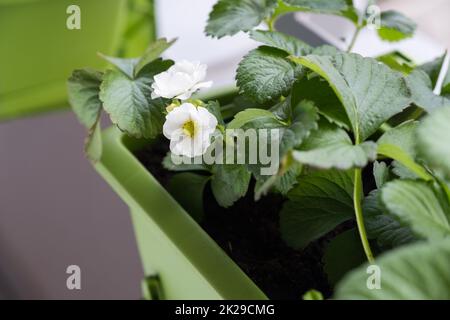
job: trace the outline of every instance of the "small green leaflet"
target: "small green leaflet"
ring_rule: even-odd
[[[267,110],[263,109],[249,108],[242,111],[235,115],[234,119],[227,124],[227,129],[237,129],[246,127],[259,128],[278,128],[283,126],[283,122],[282,122],[271,112]]]
[[[373,164],[373,174],[377,188],[380,188],[389,180],[390,176],[389,168],[386,164],[385,162],[381,162],[375,161]]]
[[[280,214],[280,228],[283,239],[293,248],[303,248],[310,242],[324,235],[332,230],[341,223],[350,219],[354,216],[353,201],[353,175],[351,171],[327,170],[329,171],[315,171],[309,174],[301,175],[298,178],[298,183],[288,194],[289,201],[285,203]]]
[[[378,258],[376,262],[377,267],[366,264],[348,274],[337,286],[334,298],[339,299],[359,300],[363,299],[371,300],[375,299],[380,300],[450,300],[450,274],[448,271],[448,263],[450,260],[450,240],[446,239],[432,245],[428,243],[420,243],[404,247],[386,254]],[[376,281],[369,281],[378,275],[379,277],[379,290],[373,287],[367,286],[367,282],[376,286]],[[381,274],[377,271],[381,270]]]
[[[287,59],[288,54],[284,51],[276,48],[266,46],[262,46],[253,50],[243,58],[238,67],[236,76],[237,84],[240,89],[240,92],[257,102],[263,104],[274,100],[288,93],[293,83],[301,74],[301,67]]]
[[[417,148],[420,155],[433,170],[437,174],[449,180],[450,180],[450,105],[449,107],[441,108],[435,111],[430,115],[426,117],[420,125],[417,131]]]
[[[300,146],[299,150],[293,151],[293,158],[298,162],[322,169],[327,169],[334,168],[344,170],[357,167],[361,168],[366,166],[368,162],[376,159],[376,151],[377,147],[375,143],[370,141],[354,146],[346,131],[323,120],[319,125],[319,129],[313,132],[309,138]]]
[[[102,107],[102,103],[99,97],[100,85],[102,81],[103,73],[90,69],[81,69],[73,71],[73,72],[67,83],[68,91],[68,98],[74,112],[81,123],[89,130],[95,125]]]
[[[380,126],[394,115],[400,112],[409,105],[411,100],[409,91],[402,75],[374,59],[366,58],[356,54],[347,54],[343,53],[332,56],[324,56],[310,55],[298,58],[291,56],[292,60],[314,71],[327,80],[344,107],[353,129],[357,142],[362,142],[377,130]]]
[[[401,224],[396,219],[396,218],[386,213],[380,202],[379,195],[379,190],[373,190],[364,200],[363,205],[363,209],[366,229],[369,239],[375,239],[380,247],[384,249],[389,249],[410,243],[418,239],[415,235],[414,235],[409,227]]]
[[[100,58],[101,57],[113,65],[131,79],[138,77],[139,73],[149,64],[154,61],[166,50],[176,41],[176,39],[169,41],[165,38],[161,38],[150,44],[144,53],[140,58],[124,58],[112,57],[99,53]]]
[[[211,185],[214,196],[219,205],[223,207],[228,207],[232,205],[240,198],[244,196],[247,192],[251,176],[245,165],[231,164],[217,164],[212,167],[213,175],[211,179]]]
[[[378,154],[388,157],[397,161],[417,176],[425,180],[432,180],[433,178],[425,169],[415,161],[416,155],[416,150],[415,145],[416,141],[415,132],[418,126],[418,122],[412,121],[408,121],[395,128],[388,131],[378,140]]]
[[[134,68],[134,72],[133,74],[135,77],[149,64],[159,58],[161,54],[169,48],[175,43],[176,39],[169,41],[165,38],[161,38],[150,44],[149,46],[139,60]]]
[[[101,127],[100,122],[100,118],[102,107],[102,103],[99,97],[100,86],[102,81],[103,75],[102,73],[91,69],[84,69],[80,70],[75,70],[72,74],[67,83],[68,91],[68,98],[74,112],[79,120],[88,130],[88,135],[85,141],[85,152],[88,158],[93,161],[97,161],[100,159],[102,152]]]
[[[297,38],[280,32],[272,31],[255,30],[250,33],[250,37],[254,40],[262,43],[268,46],[273,47],[280,49],[284,51],[290,55],[298,56],[302,56],[308,54],[312,52],[312,47]]]
[[[313,290],[310,290],[303,295],[303,300],[324,300],[322,293],[316,290],[312,289]]]
[[[433,92],[432,83],[428,75],[422,70],[416,68],[406,79],[407,83],[412,95],[412,100],[414,104],[430,113],[435,109],[443,107],[450,107],[450,99],[440,96],[434,94]]]
[[[210,36],[220,38],[227,35],[231,36],[241,31],[249,31],[260,24],[263,20],[271,15],[277,5],[277,0],[219,0],[214,6],[211,12],[205,29],[205,33]]]
[[[402,13],[392,10],[381,12],[380,22],[381,20],[381,28],[377,31],[380,38],[384,40],[393,42],[403,40],[412,37],[417,27],[416,23],[409,18],[405,16]]]
[[[294,8],[299,11],[318,13],[324,14],[339,15],[347,18],[356,23],[358,18],[355,8],[354,8],[351,0],[283,0],[286,4],[292,7],[289,11],[293,11]]]
[[[449,225],[450,212],[448,212],[448,206],[443,203],[431,184],[423,181],[411,180],[398,180],[387,183],[381,190],[381,200],[384,206],[390,214],[399,219],[399,221],[410,226],[413,231],[420,236],[432,240],[438,240],[450,236],[450,223]]]

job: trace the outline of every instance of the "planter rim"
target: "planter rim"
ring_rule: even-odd
[[[138,206],[158,227],[201,275],[223,299],[268,299],[265,295],[256,285],[240,268],[198,224],[172,197],[140,162],[132,152],[148,144],[150,140],[138,140],[130,138],[114,127],[110,127],[102,132],[103,144],[103,151],[101,160],[94,165],[96,169],[130,207]],[[154,201],[163,201],[167,208],[164,213],[159,214],[151,211]],[[225,93],[231,90],[220,90],[201,96],[206,99],[211,98],[219,92]],[[159,186],[155,193],[144,192],[156,185]]]

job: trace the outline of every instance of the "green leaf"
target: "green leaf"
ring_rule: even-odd
[[[268,176],[262,176],[257,173],[253,175],[257,178],[255,186],[255,193],[254,197],[255,201],[259,201],[261,197],[267,195],[271,189],[274,189],[280,193],[284,196],[288,195],[287,194],[298,182],[297,177],[302,173],[303,167],[300,163],[292,162],[285,169],[282,162],[281,167],[276,175]]]
[[[168,42],[166,38],[161,38],[150,44],[142,56],[137,58],[125,58],[113,57],[109,56],[99,53],[99,56],[116,67],[119,70],[129,77],[131,80],[137,77],[144,67],[153,62],[166,50],[177,40],[175,39]]]
[[[288,125],[282,132],[280,148],[280,157],[284,156],[288,151],[302,144],[306,138],[308,138],[313,131],[318,129],[318,123],[319,117],[315,105],[310,101],[303,100],[292,108],[292,115]]]
[[[279,166],[279,162],[283,160],[290,150],[299,145],[310,135],[311,131],[316,130],[318,118],[317,110],[312,102],[306,101],[302,101],[292,108],[289,102],[278,107],[283,110],[275,110],[271,111],[260,109],[247,109],[237,114],[234,120],[228,124],[227,129],[243,128],[244,129],[279,129],[279,134],[275,137],[269,132],[267,142],[270,144],[276,142],[279,144],[279,156],[277,159],[273,158],[273,161],[278,161],[275,165]],[[256,187],[255,199],[258,200],[262,194],[266,194],[273,186],[277,187],[282,192],[286,192],[295,182],[295,174],[298,170],[287,170],[290,168],[281,168],[278,172],[277,177],[262,176],[260,172],[262,167],[266,167],[267,164],[262,165],[260,161],[256,163],[247,165],[248,169],[252,172],[259,183]],[[282,122],[275,114],[278,112],[284,118]],[[268,145],[266,150],[272,150],[272,145]],[[248,153],[246,156],[249,159]]]
[[[278,175],[276,181],[275,179],[274,188],[284,196],[298,183],[297,177],[302,173],[303,167],[301,164],[294,162],[289,166],[287,170],[280,175]]]
[[[211,12],[205,29],[205,33],[210,36],[220,38],[227,35],[233,35],[241,31],[249,31],[260,24],[265,18],[269,17],[274,10],[277,4],[277,0],[219,0],[214,6]]]
[[[389,169],[385,162],[381,162],[375,161],[373,164],[373,174],[377,188],[381,188],[389,179],[390,175]]]
[[[432,180],[433,178],[424,168],[415,161],[416,155],[416,150],[415,145],[416,141],[415,132],[419,122],[412,121],[408,121],[395,128],[388,131],[378,140],[378,154],[382,155],[395,160],[400,163],[417,176],[425,180]]]
[[[134,78],[134,69],[138,62],[139,62],[139,58],[121,58],[108,56],[101,53],[98,53],[99,56],[114,66],[124,74],[130,78],[130,79]]]
[[[412,60],[408,58],[408,57],[397,51],[395,51],[379,56],[377,56],[377,60],[381,61],[382,62],[388,66],[393,69],[401,72],[406,75],[407,75],[412,71],[414,70],[415,66],[415,65]]]
[[[210,178],[210,176],[205,176],[187,172],[183,172],[173,176],[169,182],[167,188],[169,192],[179,203],[197,222],[201,221],[204,215],[203,206],[203,193],[206,185]],[[189,190],[189,192],[185,191]]]
[[[67,83],[68,91],[68,98],[74,112],[81,123],[89,130],[93,128],[97,121],[102,107],[102,103],[99,98],[100,85],[102,81],[103,73],[90,69],[74,70]]]
[[[240,198],[244,196],[247,192],[251,176],[245,165],[229,164],[217,164],[213,166],[212,171],[213,175],[211,181],[211,185],[214,196],[219,205],[223,207],[229,207]]]
[[[341,223],[350,219],[354,216],[353,205],[353,173],[348,171],[327,170],[329,171],[316,171],[306,175],[302,175],[298,177],[298,183],[288,194],[288,200],[284,205],[280,215],[280,229],[282,237],[291,247],[298,248],[303,248],[310,242],[324,235],[332,230]]]
[[[264,46],[251,51],[251,52],[243,58],[238,67],[236,77],[238,86],[241,92],[257,102],[262,104],[276,99],[283,95],[287,95],[297,77],[301,74],[301,67],[288,60],[286,52],[275,48]]]
[[[257,128],[277,128],[283,126],[283,123],[270,111],[263,109],[249,108],[242,111],[235,115],[234,119],[227,124],[227,129],[236,129],[243,128],[244,126],[248,127]]]
[[[141,72],[144,67],[159,58],[162,53],[172,46],[176,39],[169,41],[165,38],[161,38],[150,44],[149,46],[136,64],[133,71],[133,75],[136,76]]]
[[[313,77],[311,80],[305,77],[295,82],[292,91],[292,99],[293,103],[303,100],[309,100],[314,102],[320,113],[330,121],[345,129],[350,129],[351,125],[346,114],[342,109],[342,104],[335,94],[333,90],[325,80],[319,77]]]
[[[361,168],[367,165],[368,162],[376,159],[376,144],[370,141],[355,146],[348,135],[344,130],[323,121],[319,126],[319,130],[312,132],[310,137],[302,144],[299,151],[294,151],[293,154],[294,159],[301,163],[309,165],[313,167],[324,169],[334,168],[344,170],[357,167]]]
[[[434,94],[431,81],[427,74],[423,71],[419,69],[415,69],[406,79],[406,80],[412,94],[412,100],[414,104],[430,113],[435,109],[443,107],[450,106],[450,99],[440,96]]]
[[[205,108],[215,116],[218,121],[218,124],[222,126],[225,126],[225,124],[224,120],[222,116],[221,109],[220,105],[218,101],[208,101],[204,106]]]
[[[310,12],[328,14],[340,14],[345,11],[349,8],[347,0],[282,0],[287,4],[296,7],[300,10]]]
[[[324,300],[322,293],[316,290],[312,289],[305,293],[302,298],[304,299],[302,300]]]
[[[450,107],[446,107],[435,111],[430,115],[426,117],[420,125],[417,131],[417,146],[419,154],[436,173],[450,180]]]
[[[435,240],[450,236],[450,229],[449,218],[450,212],[445,212],[437,195],[429,183],[415,180],[396,180],[385,185],[381,191],[381,199],[384,206],[388,212],[398,218],[400,222],[409,225],[416,234],[431,240]]]
[[[369,239],[375,239],[380,247],[388,249],[394,248],[403,245],[408,244],[416,240],[417,238],[412,232],[410,228],[401,224],[392,216],[386,213],[386,211],[381,205],[379,197],[379,190],[374,190],[364,199],[363,208],[365,223],[365,225]]]
[[[351,270],[361,265],[367,260],[363,249],[358,231],[354,228],[341,233],[333,239],[332,239],[325,249],[323,260],[324,264],[324,270],[326,273],[331,284],[334,285],[340,281],[343,277],[346,274]]]
[[[344,107],[353,129],[357,142],[363,141],[376,131],[381,125],[394,115],[400,112],[410,104],[410,93],[401,74],[372,58],[365,58],[356,54],[339,54],[334,56],[324,56],[310,55],[305,57],[295,58],[291,57],[292,60],[314,71],[327,80]]]
[[[268,46],[277,48],[282,50],[291,55],[300,56],[308,54],[312,52],[312,47],[295,37],[280,32],[272,31],[254,30],[250,33],[250,37],[254,40],[262,43]]]
[[[122,130],[133,136],[138,137],[152,138],[161,132],[164,121],[165,102],[161,99],[151,100],[151,85],[153,81],[151,74],[156,74],[167,68],[168,62],[159,60],[156,60],[148,70],[152,69],[152,73],[147,73],[136,78],[132,79],[120,72],[115,70],[108,70],[104,76],[104,80],[101,86],[100,98],[103,103],[105,111],[110,115],[111,121],[115,124]]]
[[[401,248],[384,255],[376,260],[380,271],[380,289],[369,289],[366,283],[370,282],[369,276],[373,276],[373,273],[368,273],[368,265],[366,264],[348,274],[336,288],[335,299],[344,299],[357,300],[366,299],[371,300],[375,299],[392,300],[450,300],[450,274],[448,271],[448,261],[450,261],[450,240],[446,240],[432,245],[428,243],[421,243]]]
[[[415,22],[401,13],[393,10],[381,12],[380,22],[381,20],[381,28],[377,31],[380,38],[384,40],[393,42],[403,40],[412,37],[414,33],[417,26]]]

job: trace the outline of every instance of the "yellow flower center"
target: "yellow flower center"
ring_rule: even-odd
[[[184,122],[183,129],[184,133],[189,136],[192,137],[195,135],[195,123],[193,121],[189,121],[185,123]]]

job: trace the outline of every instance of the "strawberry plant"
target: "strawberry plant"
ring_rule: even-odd
[[[194,94],[212,84],[206,80],[206,66],[198,62],[162,60],[159,55],[172,44],[163,38],[151,45],[142,57],[134,59],[105,58],[116,68],[101,72],[87,69],[74,71],[68,83],[70,100],[76,114],[89,131],[87,153],[93,161],[101,155],[99,127],[100,113],[104,110],[119,129],[134,137],[153,139],[162,134],[168,141],[170,151],[160,165],[176,174],[170,185],[182,196],[185,186],[191,186],[195,196],[183,198],[191,214],[201,222],[203,214],[203,192],[209,185],[217,205],[230,209],[243,197],[251,193],[255,202],[273,193],[284,198],[282,208],[272,208],[279,213],[279,231],[285,243],[299,252],[316,240],[332,235],[331,243],[339,259],[344,242],[363,252],[368,263],[349,271],[361,263],[346,268],[344,280],[339,276],[334,297],[342,299],[365,298],[450,299],[450,275],[446,270],[450,256],[450,145],[446,138],[450,124],[450,100],[448,63],[445,55],[424,65],[400,68],[351,52],[360,31],[371,23],[369,15],[356,9],[350,0],[219,0],[210,14],[205,31],[210,37],[222,38],[242,31],[261,44],[242,59],[236,72],[236,81],[240,95],[230,104],[220,106],[218,101],[204,101]],[[312,47],[301,40],[275,30],[279,16],[296,11],[337,15],[355,24],[355,32],[345,52],[329,45]],[[399,41],[413,36],[416,24],[399,12],[381,12],[377,33],[382,40]],[[379,268],[380,283],[370,287],[367,272],[373,266]],[[343,237],[342,225],[354,227],[358,237]],[[322,296],[316,290],[305,294],[305,300]]]

